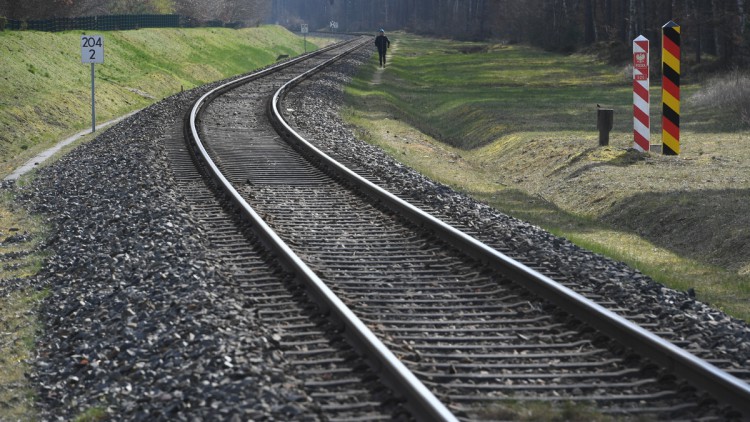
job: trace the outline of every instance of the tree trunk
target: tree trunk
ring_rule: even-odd
[[[584,10],[584,42],[587,46],[595,42],[595,33],[594,26],[595,28],[592,0],[584,0],[583,4]]]
[[[638,34],[637,27],[636,1],[637,0],[629,0],[628,23],[629,21],[628,38],[630,40],[635,38]]]
[[[740,22],[739,21],[740,30],[740,34],[744,34],[745,30],[746,22],[746,17],[745,13],[744,0],[737,0],[737,4],[738,14]]]

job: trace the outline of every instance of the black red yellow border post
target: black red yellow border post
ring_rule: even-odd
[[[680,155],[680,60],[681,28],[677,23],[670,21],[662,27],[662,101],[663,105],[662,120],[663,155]]]

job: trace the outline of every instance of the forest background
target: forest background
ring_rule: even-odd
[[[328,30],[335,21],[342,32],[374,32],[381,27],[389,30],[404,30],[418,34],[466,40],[500,40],[510,43],[528,43],[550,51],[571,52],[590,49],[612,63],[628,61],[633,38],[642,35],[657,43],[663,25],[672,20],[682,25],[683,61],[694,70],[733,68],[750,64],[749,6],[746,0],[214,0],[210,1],[192,0],[0,0],[0,26],[3,19],[26,20],[93,15],[126,14],[165,14],[176,13],[197,19],[238,23],[248,27],[264,23],[278,23],[292,30],[299,30],[299,25],[306,22],[312,30]]]

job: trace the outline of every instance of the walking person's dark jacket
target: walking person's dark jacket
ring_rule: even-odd
[[[390,46],[390,42],[388,38],[384,34],[384,32],[381,28],[379,35],[375,39],[375,44],[378,50],[380,66],[383,67],[386,63],[386,54],[387,50]]]

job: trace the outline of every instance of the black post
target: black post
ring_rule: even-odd
[[[597,108],[597,128],[599,131],[599,146],[607,146],[609,143],[609,133],[613,127],[613,109],[609,109]]]

